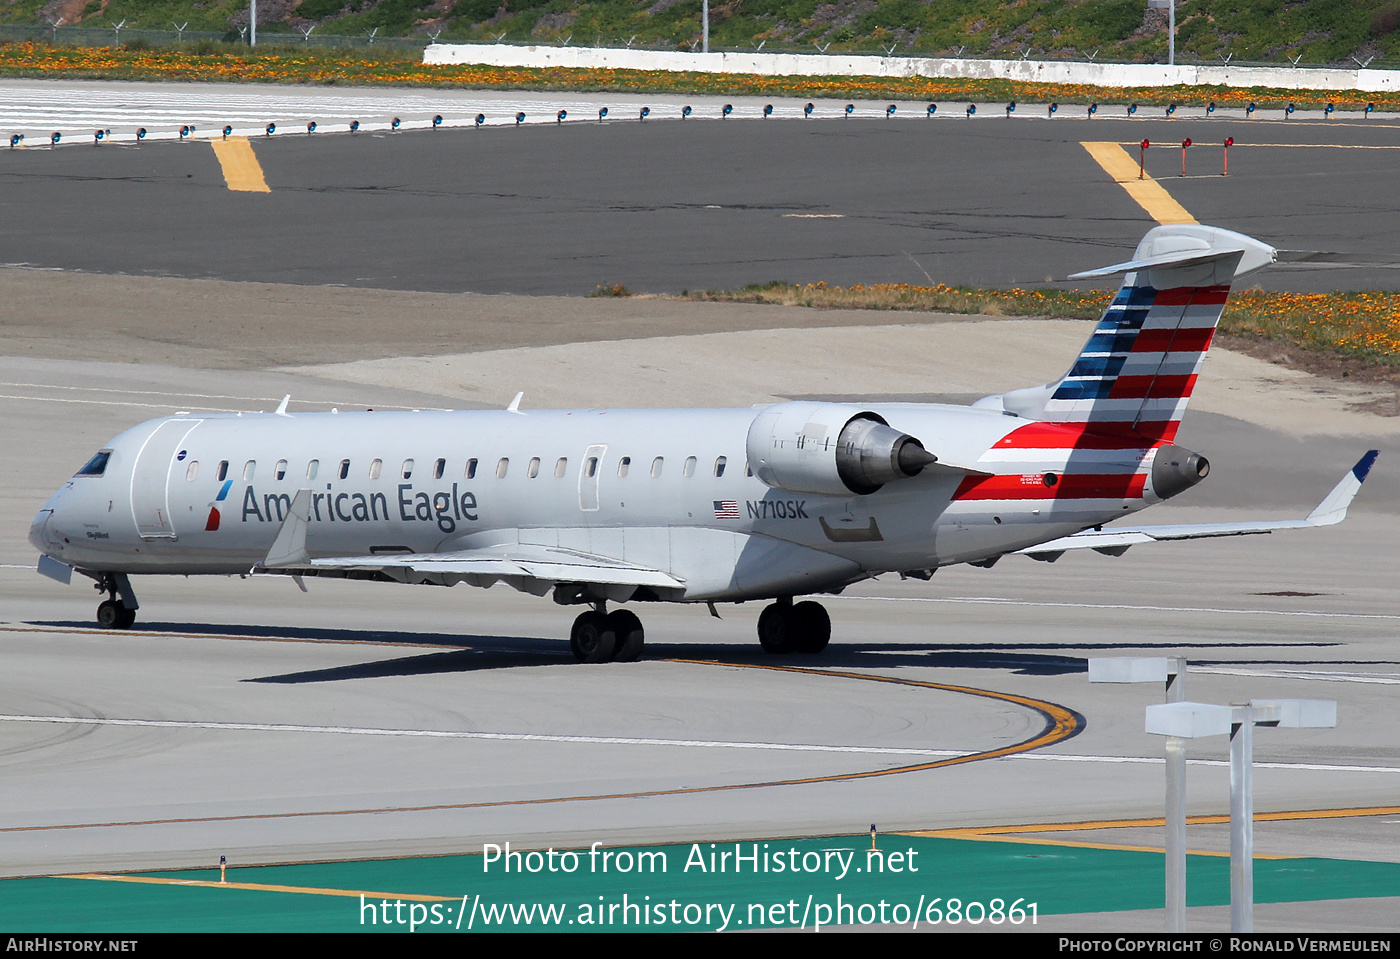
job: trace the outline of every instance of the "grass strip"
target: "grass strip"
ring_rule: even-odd
[[[1218,328],[1226,335],[1279,342],[1311,351],[1362,360],[1394,371],[1400,369],[1400,293],[1380,291],[1361,292],[1297,293],[1245,290],[1232,293]],[[985,289],[944,285],[877,284],[842,287],[822,283],[799,285],[775,282],[731,291],[686,292],[685,298],[723,302],[761,303],[827,309],[865,309],[1015,316],[1098,319],[1114,295],[1107,291]]]

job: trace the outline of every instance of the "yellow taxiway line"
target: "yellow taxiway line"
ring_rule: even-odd
[[[252,883],[227,882],[90,873],[58,876],[56,878],[218,888],[357,898],[433,902],[457,901],[462,898],[421,894],[386,893],[363,890],[351,890]]]
[[[256,192],[268,193],[270,190],[265,181],[263,172],[249,141],[246,137],[230,137],[220,140],[209,140],[221,165],[228,188],[233,191]]]
[[[1161,818],[1031,824],[911,831],[903,834],[923,837],[1005,842],[1161,853],[1165,851],[1162,847],[1060,840],[1023,835],[1029,833],[1079,832],[1105,829],[1165,827],[1165,820]],[[1317,810],[1299,810],[1254,814],[1255,822],[1289,821],[1352,818],[1400,814],[1400,806],[1352,807]],[[1231,820],[1228,815],[1188,816],[1187,825],[1226,824]],[[1230,853],[1215,851],[1191,851],[1192,855],[1227,857]],[[1298,856],[1255,854],[1257,859],[1292,859]]]
[[[1086,141],[1080,143],[1101,167],[1159,224],[1194,224],[1198,222],[1190,213],[1168,194],[1159,182],[1149,176],[1139,177],[1139,165],[1120,143]]]

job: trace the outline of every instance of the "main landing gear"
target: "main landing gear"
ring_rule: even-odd
[[[813,600],[794,604],[791,597],[783,597],[764,609],[758,621],[757,629],[760,643],[766,652],[776,654],[793,652],[815,654],[822,652],[828,644],[831,632],[830,618],[823,606]]]
[[[99,625],[105,629],[128,629],[134,624],[138,605],[126,574],[103,573],[94,587],[99,591],[107,593],[109,598],[98,605],[96,617]]]
[[[570,638],[571,649],[577,660],[586,663],[599,663],[611,661],[630,662],[639,659],[644,647],[644,631],[640,619],[629,610],[618,610],[607,614],[604,604],[600,602],[593,609],[579,615],[573,625]]]

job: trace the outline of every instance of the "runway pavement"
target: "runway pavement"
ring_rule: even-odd
[[[26,527],[45,496],[110,435],[175,409],[268,409],[290,392],[297,408],[500,406],[515,379],[531,406],[592,402],[601,368],[611,403],[749,405],[783,395],[853,395],[960,400],[1057,375],[1090,324],[819,313],[758,307],[634,300],[486,297],[461,291],[507,288],[542,262],[537,290],[562,289],[585,276],[560,250],[613,259],[657,277],[724,287],[759,248],[872,280],[900,230],[930,230],[890,215],[922,148],[966,179],[945,193],[969,249],[975,219],[1000,254],[939,263],[983,263],[1006,283],[1036,249],[1085,267],[1120,256],[1150,222],[1114,182],[1099,182],[1073,131],[1065,140],[1021,131],[1062,129],[1049,124],[980,125],[954,144],[923,137],[915,123],[842,133],[838,120],[772,136],[761,120],[724,135],[756,182],[783,201],[766,212],[738,209],[733,231],[698,231],[688,257],[658,241],[657,222],[698,217],[704,205],[661,211],[655,189],[641,174],[654,163],[685,165],[702,143],[681,125],[480,131],[493,138],[466,203],[440,150],[479,148],[475,130],[256,144],[272,193],[239,194],[227,189],[207,145],[16,152],[0,158],[0,173],[38,216],[3,227],[3,258],[91,273],[6,270],[8,355],[0,360],[0,440],[9,452],[0,486],[0,875],[476,852],[484,841],[547,846],[1081,823],[1070,841],[1158,846],[1161,832],[1122,821],[1161,815],[1160,744],[1141,731],[1145,706],[1161,699],[1155,688],[1089,685],[1084,660],[1095,655],[1187,655],[1190,697],[1214,703],[1253,697],[1335,698],[1336,730],[1263,730],[1256,737],[1256,805],[1262,812],[1352,811],[1258,825],[1259,852],[1391,860],[1400,777],[1395,539],[1400,532],[1397,420],[1359,409],[1370,394],[1216,351],[1209,360],[1181,442],[1216,464],[1208,482],[1149,514],[1158,523],[1303,515],[1368,447],[1381,458],[1352,515],[1338,528],[1229,541],[1136,547],[1123,557],[1067,556],[1055,565],[1005,559],[993,569],[943,569],[929,583],[885,579],[860,585],[828,603],[835,629],[826,657],[768,658],[753,637],[759,606],[642,609],[649,636],[647,660],[606,666],[576,666],[566,648],[569,611],[506,591],[313,582],[304,595],[285,579],[138,579],[139,625],[128,634],[97,631],[89,589],[34,575]],[[1300,233],[1331,222],[1334,236],[1395,231],[1374,197],[1363,209],[1290,215],[1264,206],[1265,182],[1241,188],[1238,218]],[[836,259],[830,252],[850,235],[779,241],[793,223],[778,211],[825,209],[807,178],[824,176],[865,233],[866,253]],[[545,177],[534,197],[515,192],[527,177],[525,137],[573,137],[589,176]],[[1189,806],[1194,815],[1228,810],[1224,742],[1192,746]],[[1393,899],[1293,912],[1278,921],[1393,929]],[[1029,743],[1045,733],[1047,710],[1073,713],[1072,736],[1036,750],[948,766],[947,761]],[[593,192],[652,189],[652,207],[592,203]],[[1077,171],[1083,182],[1035,183],[1032,161]],[[846,172],[820,165],[802,144],[840,145]],[[1218,825],[1191,826],[1191,849],[1219,851]],[[452,228],[481,237],[491,256],[462,257]],[[750,182],[710,180],[732,202],[760,191]],[[251,223],[270,218],[265,245],[243,248]],[[1026,213],[1017,200],[1041,194],[1059,213]],[[1182,184],[1192,210],[1216,181]],[[995,144],[1012,166],[975,169]],[[1062,928],[1095,929],[1105,920],[1061,916]],[[413,185],[400,180],[406,157],[424,161]],[[289,225],[311,209],[317,230],[297,234]],[[536,225],[514,236],[501,225],[513,215]],[[1158,929],[1160,913],[1115,915]],[[803,352],[783,348],[784,337],[811,337]],[[849,675],[772,671],[774,664]],[[1381,169],[1353,168],[1353,187]],[[1222,929],[1218,911],[1191,920]]]

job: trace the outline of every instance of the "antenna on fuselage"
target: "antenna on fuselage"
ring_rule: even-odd
[[[515,396],[507,408],[507,412],[521,413],[519,406],[523,398],[524,393],[520,390]]]
[[[284,416],[290,415],[287,412],[288,405],[291,398],[290,394],[286,394],[274,413],[277,415]]]

